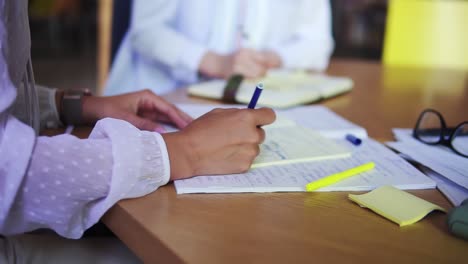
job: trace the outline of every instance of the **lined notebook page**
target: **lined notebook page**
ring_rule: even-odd
[[[217,176],[200,176],[188,179],[175,181],[175,186],[178,194],[189,193],[227,193],[250,192],[304,192],[307,183],[344,170],[372,161],[376,164],[375,169],[352,177],[327,187],[322,188],[316,191],[357,191],[370,190],[385,185],[391,185],[401,189],[420,189],[435,188],[435,183],[399,156],[381,144],[371,139],[365,139],[359,147],[353,147],[352,156],[348,158],[275,166],[251,169],[248,173]],[[337,143],[345,147],[351,147],[351,143],[344,140],[336,140]]]

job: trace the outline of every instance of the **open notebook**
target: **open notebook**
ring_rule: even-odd
[[[226,175],[200,176],[188,179],[175,181],[175,186],[178,194],[189,193],[226,193],[249,192],[305,192],[305,185],[310,182],[347,169],[372,161],[376,164],[374,169],[349,178],[332,185],[316,190],[320,191],[360,191],[371,190],[384,185],[390,185],[402,189],[422,189],[435,188],[435,182],[426,176],[402,158],[383,145],[371,139],[364,139],[362,144],[354,149],[351,157],[347,158],[300,163],[252,169],[246,173]],[[340,145],[347,146],[351,144],[344,140],[336,140]]]
[[[279,117],[271,127],[281,128],[296,124],[300,124],[304,127],[313,129],[323,135],[328,137],[341,147],[351,150],[352,155],[344,158],[282,164],[253,168],[246,173],[240,174],[208,176],[199,176],[188,179],[175,181],[176,193],[224,193],[247,192],[300,192],[305,191],[305,186],[308,182],[372,161],[377,165],[374,169],[324,188],[317,191],[357,191],[370,190],[385,185],[392,185],[401,189],[426,189],[435,187],[435,182],[427,177],[395,153],[376,141],[368,139],[365,129],[342,118],[323,106],[307,106],[286,110],[276,111]],[[197,117],[210,110],[214,106],[206,105],[178,105],[184,110]],[[343,139],[346,133],[353,133],[363,139],[363,144],[357,147]]]
[[[351,152],[350,148],[336,144],[333,140],[327,138],[310,128],[300,126],[294,121],[284,115],[280,114],[274,123],[263,127],[266,135],[265,140],[260,146],[260,153],[253,162],[251,168],[256,168],[274,165],[287,164],[318,160],[342,158],[351,156]],[[195,118],[196,118],[208,112],[219,105],[197,105],[185,104],[178,106],[183,110]],[[224,107],[237,107],[233,106],[224,105]],[[170,131],[171,127],[166,129]]]
[[[313,102],[340,94],[348,91],[352,89],[353,83],[350,78],[329,76],[322,74],[312,74],[301,71],[270,71],[265,78],[254,80],[245,80],[241,83],[235,96],[235,100],[240,103],[248,104],[252,96],[256,83],[263,82],[265,87],[259,100],[257,105],[279,108],[285,108]],[[221,99],[226,85],[226,80],[212,80],[192,85],[187,89],[190,95],[214,99]]]

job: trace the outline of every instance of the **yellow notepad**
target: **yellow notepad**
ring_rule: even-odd
[[[410,225],[420,220],[433,210],[438,210],[446,212],[444,208],[424,200],[411,194],[393,187],[391,186],[382,186],[366,194],[358,195],[349,194],[348,198],[364,207],[366,207],[380,215],[402,226]]]
[[[287,164],[328,159],[337,158],[345,158],[351,156],[351,150],[343,146],[337,144],[332,140],[322,136],[313,130],[296,125],[293,121],[285,119],[281,119],[282,124],[269,126],[264,127],[266,134],[266,139],[260,146],[260,153],[254,161],[251,167],[253,168],[274,165]]]

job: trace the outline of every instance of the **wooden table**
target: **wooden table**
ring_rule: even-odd
[[[370,211],[362,208],[347,199],[348,192],[318,193],[222,194],[203,194],[177,195],[172,183],[145,197],[119,202],[102,218],[105,224],[146,263],[280,263],[377,262],[460,263],[467,258],[468,242],[452,236],[447,231],[446,214],[435,212],[416,224],[402,228]],[[392,140],[391,127],[413,127],[417,117],[424,108],[429,107],[439,110],[452,126],[468,119],[468,72],[463,72],[421,69],[383,68],[379,63],[359,61],[340,61],[334,60],[331,64],[328,74],[348,76],[355,80],[354,89],[348,94],[324,101],[323,104],[348,119],[366,128],[370,136],[382,140]],[[438,190],[418,190],[411,193],[447,208],[452,206]],[[214,102],[187,97],[183,89],[167,97],[175,102]]]

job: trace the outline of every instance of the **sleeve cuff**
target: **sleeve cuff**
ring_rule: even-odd
[[[38,92],[38,96],[40,112],[40,121],[41,129],[50,128],[56,128],[64,125],[62,123],[60,120],[55,100],[55,96],[58,89],[53,88],[49,88],[35,84]]]
[[[125,121],[108,118],[98,121],[89,138],[92,139],[103,139],[108,138],[112,144],[112,155],[113,159],[112,174],[109,191],[105,197],[95,204],[89,209],[88,216],[85,220],[87,224],[86,228],[97,222],[107,210],[119,201],[124,199],[140,197],[149,194],[168,182],[170,177],[169,160],[165,143],[161,136],[155,132],[141,131]],[[82,236],[82,227],[72,231],[67,237],[78,238]]]
[[[166,145],[162,137],[158,133],[146,131],[141,131],[125,121],[108,118],[98,121],[89,138],[110,138],[112,143],[113,161],[114,160],[111,190],[108,196],[112,196],[114,189],[119,193],[121,199],[127,198],[140,197],[156,190],[158,187],[168,183],[170,177],[169,158]],[[119,184],[125,179],[125,182],[134,181],[128,186],[123,186]]]
[[[294,66],[294,64],[288,55],[288,53],[286,49],[275,46],[270,49],[277,54],[280,58],[282,63],[282,67],[285,68],[293,68]]]
[[[163,184],[164,185],[168,183],[170,179],[170,161],[168,153],[166,144],[161,135],[157,133],[153,133],[154,136],[160,148],[162,161],[164,172],[162,176],[162,180]]]
[[[194,71],[198,71],[199,66],[201,62],[203,55],[207,52],[207,48],[204,47],[200,45],[193,45],[192,43],[191,48],[189,52],[189,49],[185,49],[181,57],[181,61],[183,65],[187,65],[185,66],[190,70]]]
[[[190,47],[184,48],[182,53],[181,53],[179,61],[180,67],[175,67],[172,72],[177,79],[184,80],[190,83],[196,82],[198,77],[198,72],[199,66],[204,55],[207,51],[207,49],[201,45],[195,44],[190,44]]]

